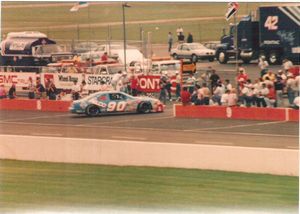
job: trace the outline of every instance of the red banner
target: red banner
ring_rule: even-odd
[[[146,76],[138,76],[139,87],[139,91],[146,93],[159,93],[161,89],[160,88],[159,81],[160,83],[160,76],[148,75]],[[174,76],[172,77],[171,78],[171,82],[172,86],[171,87],[171,91],[174,92],[176,91],[176,77]]]

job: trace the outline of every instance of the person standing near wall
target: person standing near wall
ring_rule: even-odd
[[[175,101],[179,101],[180,99],[181,85],[181,74],[180,76],[179,71],[176,71],[176,98],[177,100]]]
[[[183,28],[182,27],[178,27],[176,31],[177,36],[178,38],[178,42],[180,40],[179,37],[182,33],[183,35]]]
[[[35,86],[31,77],[29,77],[28,90],[29,90],[28,94],[28,98],[30,99],[34,99],[35,97],[35,90],[36,86]]]
[[[168,52],[171,52],[173,41],[173,37],[171,32],[169,32],[168,35]]]
[[[9,99],[15,99],[17,97],[16,94],[16,87],[14,83],[13,83],[10,89],[9,90],[8,95]]]
[[[187,43],[193,43],[193,36],[189,31],[187,39]]]

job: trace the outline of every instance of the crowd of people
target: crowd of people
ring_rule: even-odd
[[[287,94],[288,106],[298,108],[299,106],[299,95],[300,79],[299,74],[290,72],[290,68],[293,66],[290,60],[285,59],[281,70],[274,72],[268,68],[268,65],[260,66],[262,65],[261,60],[265,64],[264,58],[261,58],[258,66],[261,68],[260,78],[255,79],[254,81],[249,78],[245,69],[240,66],[235,79],[236,81],[236,87],[233,86],[228,79],[223,81],[216,71],[210,67],[208,70],[197,79],[191,74],[186,81],[185,86],[181,94],[181,98],[184,105],[192,104],[197,105],[212,105],[235,106],[242,106],[249,107],[253,106],[260,107],[288,107],[284,102],[284,94]]]

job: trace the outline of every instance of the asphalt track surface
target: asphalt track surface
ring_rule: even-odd
[[[81,115],[75,115],[68,113],[63,113],[24,111],[0,111],[0,134],[14,135],[47,136],[66,138],[103,139],[125,141],[131,140],[141,142],[148,141],[162,143],[203,144],[246,147],[279,148],[284,149],[298,149],[299,124],[297,122],[275,121],[276,122],[264,121],[230,120],[220,119],[186,119],[174,118],[173,113],[173,106],[168,104],[164,113],[139,114],[104,115],[92,118]]]

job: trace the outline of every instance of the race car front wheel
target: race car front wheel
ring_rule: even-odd
[[[142,103],[139,105],[138,112],[141,113],[150,113],[151,111],[151,104],[147,103]]]
[[[89,116],[93,117],[98,115],[100,113],[100,109],[96,106],[95,105],[91,105],[87,107],[86,110],[86,115]]]

